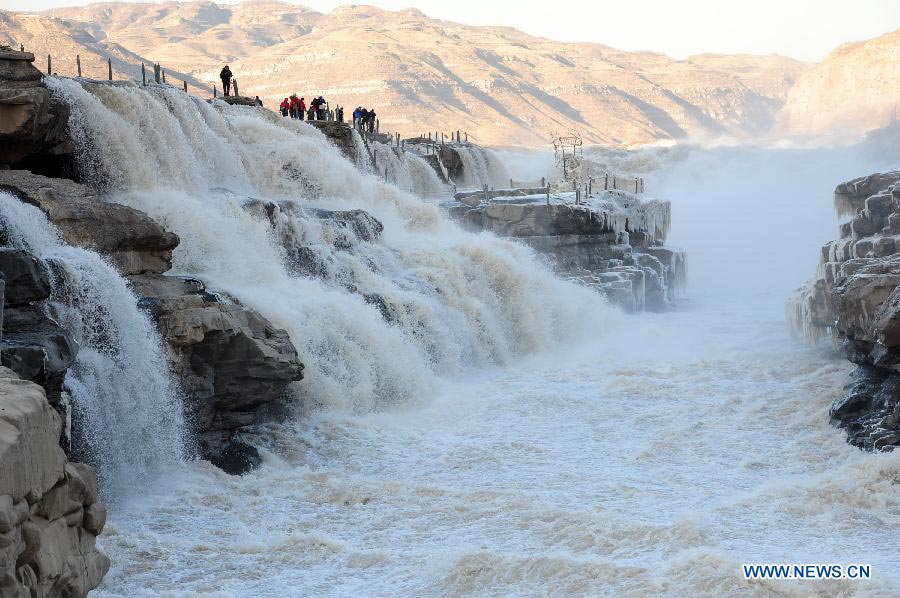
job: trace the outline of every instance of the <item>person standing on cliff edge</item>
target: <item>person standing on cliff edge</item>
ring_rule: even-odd
[[[223,88],[224,96],[229,96],[230,92],[230,85],[232,77],[232,73],[226,64],[220,73],[220,78],[223,84]]]

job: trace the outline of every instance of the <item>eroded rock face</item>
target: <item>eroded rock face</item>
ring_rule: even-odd
[[[201,455],[232,473],[242,473],[258,464],[258,456],[253,448],[236,439],[235,434],[242,427],[276,418],[280,413],[289,384],[303,379],[303,365],[287,333],[256,313],[227,298],[209,293],[198,280],[147,274],[130,278],[145,307],[155,318],[171,355],[175,370],[184,391],[188,418],[199,436]]]
[[[43,210],[67,243],[106,255],[132,283],[143,304],[156,318],[184,394],[188,418],[198,436],[201,455],[237,474],[260,462],[256,450],[233,439],[239,428],[280,414],[289,384],[302,378],[303,366],[286,332],[276,328],[258,313],[224,297],[207,292],[201,282],[161,275],[170,268],[172,253],[179,240],[139,210],[100,200],[91,188],[63,179],[52,179],[21,171],[0,171],[0,188]],[[0,250],[0,273],[6,263],[10,280],[17,280],[10,288],[2,360],[19,375],[42,385],[55,406],[59,406],[66,370],[73,364],[78,349],[68,333],[55,323],[49,306],[35,300],[48,297],[50,284],[39,261],[13,249]],[[350,212],[333,215],[336,229],[361,234],[375,225]]]
[[[179,242],[178,236],[165,230],[143,212],[126,206],[100,200],[92,188],[64,179],[50,178],[19,170],[0,171],[0,190],[9,191],[24,201],[40,208],[57,228],[66,243],[92,250],[109,257],[123,274],[159,273],[167,271],[171,266],[172,252]]]
[[[793,330],[814,340],[830,334],[836,339],[849,360],[859,365],[844,397],[833,404],[831,414],[835,423],[846,429],[849,442],[868,450],[892,450],[900,445],[900,171],[865,176],[839,185],[835,191],[835,204],[839,211],[852,214],[850,221],[840,227],[841,238],[827,243],[822,248],[818,275],[798,291],[788,304],[788,316]]]
[[[0,47],[0,164],[22,165],[28,167],[42,167],[45,171],[58,174],[71,168],[74,147],[66,133],[69,111],[67,104],[55,100],[49,90],[42,85],[42,74],[32,64],[34,57],[31,53],[15,51],[7,47]]]
[[[450,207],[450,216],[471,231],[489,231],[501,236],[513,237],[550,258],[559,273],[596,288],[613,303],[629,311],[662,310],[669,306],[686,275],[685,255],[681,251],[665,247],[641,223],[641,201],[620,191],[616,193],[627,201],[634,218],[630,219],[621,213],[598,209],[596,205],[550,204],[531,198],[506,197],[494,194],[491,201],[478,201],[479,194],[464,194],[456,196],[463,204]]]
[[[64,415],[61,399],[64,380],[68,368],[74,363],[78,348],[70,334],[60,326],[52,316],[48,301],[51,291],[50,273],[47,267],[41,260],[24,250],[0,246],[0,275],[5,281],[4,306],[1,319],[3,334],[0,343],[0,363],[15,372],[20,378],[37,383],[43,387],[51,404]]]
[[[348,159],[355,163],[357,159],[357,150],[353,138],[352,127],[347,123],[339,123],[335,121],[304,121],[318,129],[335,144]]]
[[[96,537],[104,529],[106,509],[98,500],[96,475],[93,468],[83,464],[68,463],[58,441],[61,425],[59,416],[49,404],[40,386],[17,378],[10,370],[0,367],[0,595],[5,597],[84,596],[98,585],[109,568],[110,560],[96,549]]]

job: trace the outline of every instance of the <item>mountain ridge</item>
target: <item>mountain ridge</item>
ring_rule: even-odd
[[[544,146],[555,132],[578,131],[587,143],[621,146],[684,139],[704,140],[758,135],[771,129],[793,83],[811,65],[776,55],[763,56],[700,54],[681,61],[656,52],[627,52],[596,43],[566,43],[529,35],[509,27],[473,26],[429,18],[417,10],[389,11],[369,6],[341,6],[327,14],[271,0],[222,5],[211,2],[145,4],[109,3],[58,9],[32,15],[8,12],[0,14],[9,26],[0,35],[0,43],[23,43],[38,54],[61,54],[60,69],[80,51],[84,68],[105,73],[105,55],[112,54],[117,73],[139,79],[139,61],[160,62],[170,75],[195,87],[217,84],[218,70],[229,62],[244,94],[258,95],[273,109],[283,96],[296,92],[307,97],[322,94],[334,104],[372,106],[377,110],[383,129],[414,135],[427,130],[467,130],[472,138],[489,145]]]

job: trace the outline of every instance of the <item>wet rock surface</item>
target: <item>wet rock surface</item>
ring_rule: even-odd
[[[178,244],[178,237],[164,229],[141,211],[100,199],[92,188],[64,179],[49,178],[18,170],[0,171],[0,188],[40,208],[57,228],[64,242],[97,252],[109,258],[122,274],[129,278],[143,305],[157,321],[184,394],[187,413],[198,436],[201,456],[217,461],[229,449],[232,437],[240,427],[258,422],[287,396],[287,386],[302,378],[303,366],[285,331],[277,329],[256,312],[228,299],[209,293],[201,282],[162,275],[171,268],[172,252]],[[54,321],[50,304],[35,302],[49,298],[50,284],[46,267],[37,259],[13,248],[0,249],[0,268],[14,284],[8,285],[10,299],[2,362],[23,377],[43,385],[52,404],[59,407],[66,371],[74,362],[78,347],[69,334]],[[337,227],[363,230],[371,224],[350,214],[333,215]],[[258,463],[252,457],[244,463]]]
[[[303,365],[286,331],[277,328],[259,314],[226,297],[209,293],[199,280],[148,274],[130,277],[136,293],[142,298],[142,306],[152,314],[167,344],[176,375],[185,394],[187,416],[198,436],[201,455],[217,464],[227,464],[231,474],[246,472],[234,463],[242,463],[248,467],[259,463],[243,444],[233,439],[240,428],[268,420],[279,413],[278,406],[288,399],[288,385],[303,379]],[[242,460],[235,458],[239,452],[247,457]]]
[[[0,247],[0,274],[4,281],[4,298],[0,321],[3,332],[0,342],[0,363],[13,371],[22,379],[34,382],[43,387],[51,404],[64,416],[65,410],[61,403],[64,379],[68,368],[74,363],[78,348],[70,334],[59,325],[52,315],[52,307],[49,301],[51,290],[50,272],[46,264],[27,251],[9,247]]]
[[[178,236],[165,230],[144,213],[129,207],[100,200],[93,189],[66,179],[49,178],[18,170],[0,171],[0,188],[41,209],[53,223],[66,243],[95,251],[110,258],[122,274],[158,273],[167,271],[171,267],[172,251],[179,243]]]
[[[822,246],[818,275],[797,291],[788,304],[788,317],[793,331],[816,341],[823,337],[831,336],[849,360],[858,365],[844,396],[832,405],[831,416],[835,424],[846,429],[849,442],[867,450],[892,450],[900,445],[900,170],[861,177],[836,186],[834,199],[838,212],[850,215],[850,221],[840,226],[841,237]]]

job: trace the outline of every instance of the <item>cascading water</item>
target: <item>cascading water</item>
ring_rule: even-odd
[[[412,152],[401,151],[379,142],[369,142],[376,156],[376,163],[378,171],[383,174],[386,180],[401,189],[422,198],[443,198],[449,196],[449,189],[447,185],[443,184],[431,166],[418,155]]]
[[[510,177],[509,171],[504,164],[493,151],[487,148],[465,144],[458,144],[452,146],[462,161],[463,167],[463,180],[456,182],[462,187],[481,188],[485,185],[492,187],[504,188],[509,185]]]
[[[464,233],[442,215],[440,211],[372,175],[361,173],[315,128],[249,108],[207,104],[171,88],[93,85],[49,78],[49,85],[72,106],[70,126],[84,170],[116,201],[145,211],[182,239],[174,257],[174,270],[202,278],[213,288],[235,296],[289,331],[307,367],[304,393],[317,401],[362,412],[386,404],[421,399],[429,394],[435,374],[454,373],[465,367],[508,362],[512,356],[538,350],[602,329],[606,308],[591,291],[558,280],[522,246],[489,236]],[[381,239],[363,238],[313,211],[354,210],[362,207],[385,226]],[[260,197],[280,204],[281,233],[247,206]],[[314,276],[291,267],[291,259],[299,252],[326,265],[328,274]]]
[[[115,269],[95,253],[63,244],[55,228],[38,208],[23,203],[8,193],[0,192],[0,226],[14,245],[28,250],[53,265],[51,304],[60,325],[71,333],[79,346],[76,361],[67,374],[65,386],[72,398],[74,426],[74,450],[78,458],[89,461],[97,467],[99,481],[108,501],[135,487],[143,487],[158,472],[169,470],[182,461],[185,448],[185,433],[180,396],[172,381],[159,336],[152,322],[137,306],[137,299]]]
[[[816,200],[828,195],[822,170],[858,174],[863,165],[838,154],[743,156],[724,169],[718,153],[696,166],[676,165],[659,180],[664,195],[676,197],[683,245],[697,257],[704,294],[677,312],[610,319],[611,336],[580,341],[600,329],[606,311],[591,293],[555,280],[519,245],[460,232],[435,209],[371,175],[361,174],[309,126],[248,109],[200,102],[172,89],[94,88],[50,80],[74,110],[73,133],[83,149],[82,164],[119,201],[145,210],[181,237],[175,267],[241,299],[289,330],[307,365],[307,397],[329,405],[301,421],[262,429],[265,467],[236,478],[195,462],[168,485],[119,509],[99,540],[116,563],[97,595],[148,596],[174,591],[227,595],[416,595],[569,593],[579,595],[851,594],[896,595],[899,568],[890,530],[897,526],[899,453],[869,455],[845,444],[842,433],[827,425],[828,407],[846,380],[849,364],[789,342],[779,316],[787,279],[807,272],[811,255],[834,224],[829,205],[817,211]],[[869,581],[748,581],[740,575],[741,562],[852,563],[865,560],[878,575]],[[667,229],[669,213],[661,203],[645,224]],[[397,402],[429,397],[414,409],[393,408]],[[466,366],[511,362],[473,374]],[[352,211],[362,207],[385,226]],[[532,357],[510,358],[535,349],[547,349]]]

